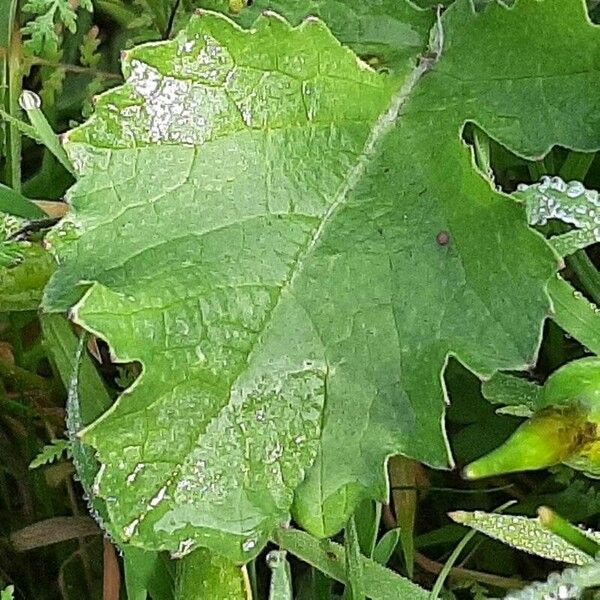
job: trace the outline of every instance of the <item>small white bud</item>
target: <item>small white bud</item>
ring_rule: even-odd
[[[22,109],[26,111],[37,109],[41,108],[41,100],[39,96],[34,92],[28,90],[24,90],[21,94],[19,99],[19,103]]]

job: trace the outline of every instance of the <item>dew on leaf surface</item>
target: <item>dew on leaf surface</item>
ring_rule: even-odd
[[[544,225],[551,219],[557,219],[577,229],[561,235],[557,235],[551,238],[556,250],[565,256],[596,241],[600,241],[600,215],[598,211],[598,194],[596,190],[586,190],[583,184],[578,181],[572,181],[567,184],[558,176],[553,177],[543,176],[539,184],[527,185],[520,184],[517,189],[527,208],[528,220],[531,225]]]
[[[257,540],[253,538],[248,538],[243,542],[242,547],[243,551],[248,552],[255,548],[257,543]]]
[[[166,496],[167,486],[163,486],[157,493],[150,501],[149,505],[154,508],[160,504]]]
[[[140,522],[140,518],[136,518],[128,525],[123,529],[123,536],[126,541],[132,537],[137,531]]]
[[[138,463],[135,467],[133,471],[127,476],[127,483],[130,484],[134,482],[141,471],[145,468],[145,464],[143,463]]]
[[[176,559],[182,558],[186,555],[193,551],[195,547],[195,543],[193,539],[189,538],[181,541],[176,551],[171,552],[171,558]]]

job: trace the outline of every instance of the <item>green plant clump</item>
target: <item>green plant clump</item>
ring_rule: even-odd
[[[85,0],[5,0],[0,15],[0,496],[2,598],[138,600],[394,600],[398,599],[593,598],[600,587],[598,516],[600,463],[600,215],[600,6],[594,0],[449,0],[442,5],[404,0]]]

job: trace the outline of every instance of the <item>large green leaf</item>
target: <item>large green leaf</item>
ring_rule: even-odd
[[[294,28],[273,14],[259,18],[251,31],[241,30],[225,17],[205,12],[195,17],[175,41],[141,46],[124,57],[125,85],[100,97],[94,118],[69,135],[68,151],[81,176],[71,193],[72,213],[52,240],[61,265],[46,291],[47,310],[72,309],[73,320],[108,340],[118,361],[141,360],[144,374],[103,417],[83,433],[103,464],[97,483],[117,530],[134,545],[183,553],[205,544],[240,561],[252,557],[293,506],[296,518],[313,533],[328,534],[340,529],[358,500],[367,495],[385,498],[384,461],[399,452],[439,468],[452,465],[443,427],[445,391],[441,374],[450,354],[484,377],[499,369],[523,369],[535,359],[543,320],[550,313],[546,286],[557,265],[544,239],[529,229],[522,208],[492,188],[474,168],[471,153],[461,140],[462,127],[470,119],[522,156],[541,156],[555,143],[588,151],[599,147],[598,30],[588,22],[580,0],[522,1],[511,9],[495,4],[475,15],[468,0],[459,0],[446,12],[434,38],[444,43],[440,60],[412,58],[413,67],[406,76],[378,74],[360,62],[314,17]]]
[[[371,0],[367,2],[358,2],[354,0],[256,0],[252,2],[245,0],[200,0],[200,7],[228,13],[239,23],[247,27],[251,26],[263,11],[270,10],[281,14],[293,25],[298,24],[308,16],[316,16],[324,21],[338,39],[376,67],[402,72],[411,68],[415,53],[420,52],[433,24],[435,13],[431,10],[416,10],[415,6],[405,0]]]

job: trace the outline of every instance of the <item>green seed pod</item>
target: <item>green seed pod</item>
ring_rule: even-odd
[[[593,357],[574,361],[562,367],[549,377],[544,387],[539,410],[518,428],[506,442],[492,452],[468,465],[462,472],[467,479],[474,479],[506,473],[539,469],[562,463],[583,471],[592,476],[600,476],[600,358]]]
[[[588,357],[571,362],[561,367],[550,376],[544,386],[542,400],[545,406],[571,406],[578,403],[589,415],[591,420],[600,422],[600,357]]]

